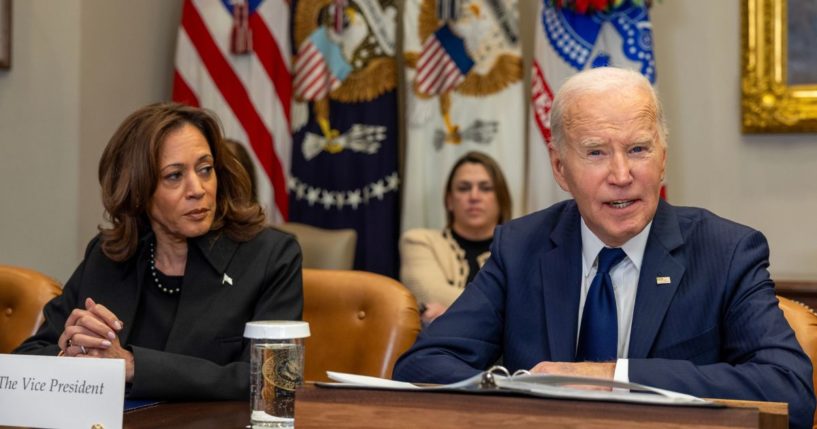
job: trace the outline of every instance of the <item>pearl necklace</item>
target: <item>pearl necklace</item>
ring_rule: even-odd
[[[150,266],[151,274],[155,283],[160,290],[170,295],[176,294],[180,293],[181,287],[173,288],[167,288],[163,286],[159,280],[158,276],[156,272],[155,263],[155,246],[154,242],[150,242]]]

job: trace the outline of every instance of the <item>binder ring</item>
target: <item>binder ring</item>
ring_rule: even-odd
[[[480,385],[481,388],[497,388],[494,375],[500,375],[506,377],[510,377],[509,371],[503,366],[497,365],[493,366],[483,373],[483,376]]]

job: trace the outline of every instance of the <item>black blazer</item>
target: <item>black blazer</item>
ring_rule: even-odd
[[[114,262],[103,254],[99,237],[94,238],[87,247],[85,258],[65,285],[62,295],[53,299],[44,308],[45,323],[38,332],[16,349],[15,353],[47,355],[58,355],[57,342],[69,314],[89,297],[106,306],[124,322],[124,328],[119,334],[120,344],[131,349],[134,356],[134,378],[128,394],[128,398],[174,399],[247,399],[249,395],[249,342],[242,337],[245,323],[252,320],[301,320],[303,299],[300,249],[293,236],[273,229],[266,229],[247,242],[235,242],[220,232],[212,232],[189,241],[188,257],[178,309],[164,350],[155,350],[129,345],[129,339],[142,293],[141,288],[148,282],[149,244],[153,237],[152,233],[142,238],[135,256],[124,262]],[[225,280],[225,274],[232,279],[232,284]]]

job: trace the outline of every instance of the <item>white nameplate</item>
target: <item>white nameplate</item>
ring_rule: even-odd
[[[46,428],[87,428],[122,429],[126,364],[120,359],[74,358],[0,354],[0,425]]]

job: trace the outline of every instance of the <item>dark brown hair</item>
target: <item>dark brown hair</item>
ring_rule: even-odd
[[[496,161],[485,153],[474,151],[470,151],[465,154],[455,162],[451,169],[446,182],[443,202],[445,208],[447,200],[453,191],[452,187],[454,177],[458,169],[465,163],[480,164],[485,168],[492,181],[499,208],[499,218],[497,223],[501,224],[511,219],[511,197],[504,174]],[[452,211],[446,209],[447,222],[447,226],[451,227],[454,221]]]
[[[224,143],[219,123],[213,114],[205,110],[175,103],[156,103],[141,108],[127,117],[110,139],[101,157],[98,172],[106,221],[110,222],[110,227],[99,226],[104,254],[115,261],[123,261],[133,256],[137,250],[140,236],[150,229],[147,213],[148,205],[155,191],[159,177],[159,158],[162,145],[167,136],[187,123],[195,127],[205,136],[211,150],[217,179],[216,210],[211,230],[223,230],[232,240],[243,241],[251,239],[264,228],[265,218],[262,208],[251,200],[250,180],[246,172]]]
[[[236,157],[249,176],[251,187],[251,198],[253,202],[257,202],[257,187],[254,164],[250,155],[246,148],[242,144],[235,140],[226,137],[224,140],[227,147]]]

